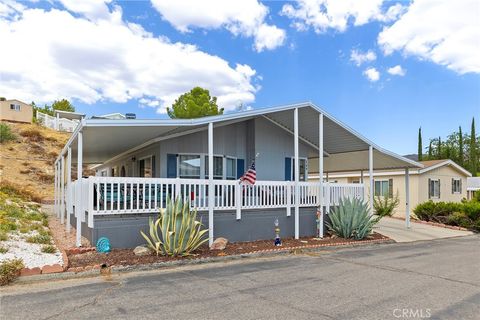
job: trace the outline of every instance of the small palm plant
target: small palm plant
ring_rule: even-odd
[[[340,200],[339,206],[334,208],[332,212],[329,214],[330,222],[325,223],[330,231],[337,236],[347,239],[361,240],[370,234],[374,225],[379,221],[372,217],[369,212],[367,203],[361,200],[354,198],[344,198]]]
[[[166,208],[161,210],[157,220],[150,219],[149,224],[149,237],[143,231],[139,231],[146,240],[148,245],[157,255],[161,254],[171,256],[185,256],[189,254],[207,241],[209,240],[204,236],[208,229],[202,229],[202,223],[196,219],[197,211],[190,211],[190,206],[188,202],[184,202],[178,197],[175,202],[168,199]]]
[[[392,216],[394,210],[399,204],[399,198],[398,193],[393,197],[384,197],[376,196],[374,199],[374,209],[376,214],[381,218],[387,216]]]

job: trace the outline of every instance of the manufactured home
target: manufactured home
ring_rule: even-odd
[[[139,232],[148,228],[149,218],[156,216],[160,208],[165,207],[166,199],[180,197],[189,202],[192,209],[198,210],[202,222],[209,231],[209,241],[221,236],[233,241],[244,241],[274,238],[274,220],[279,219],[282,237],[314,236],[317,231],[317,208],[321,208],[319,223],[321,236],[323,231],[323,217],[344,197],[365,198],[364,185],[351,183],[333,184],[320,180],[308,181],[309,172],[327,172],[370,170],[414,169],[423,167],[419,163],[395,154],[378,146],[312,103],[297,104],[194,119],[145,120],[137,119],[82,119],[55,163],[56,213],[69,231],[71,225],[76,228],[78,246],[81,234],[94,243],[101,237],[109,238],[113,247],[131,247],[145,243]],[[256,165],[256,181],[254,185],[242,185],[238,180],[252,164]],[[89,166],[96,171],[95,176],[84,176],[84,166]],[[77,168],[77,179],[72,181],[72,166]]]

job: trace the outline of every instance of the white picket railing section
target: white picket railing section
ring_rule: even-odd
[[[209,180],[201,179],[176,179],[154,178],[114,177],[90,177],[79,180],[82,189],[81,214],[81,221],[85,222],[85,213],[88,213],[88,226],[93,228],[93,215],[108,215],[140,213],[153,213],[158,212],[159,208],[166,208],[167,199],[175,199],[178,195],[185,201],[189,201],[191,208],[199,210],[208,210],[208,189]],[[240,185],[237,180],[213,180],[214,188],[214,210],[237,210],[237,220],[242,209],[287,208],[287,216],[295,203],[295,183],[288,181],[257,181],[255,185],[251,186]],[[347,197],[364,199],[364,188],[362,184],[348,184],[324,183],[323,194],[324,206],[328,207],[338,205],[341,198]],[[319,205],[318,198],[320,187],[319,182],[298,182],[298,193],[299,207],[314,207]],[[66,192],[72,196],[71,203],[75,206],[78,185],[78,181],[73,181],[71,187],[71,192]]]
[[[57,118],[41,112],[37,111],[36,113],[37,121],[42,125],[49,128],[59,131],[73,132],[77,126],[79,122],[80,121],[61,118]]]

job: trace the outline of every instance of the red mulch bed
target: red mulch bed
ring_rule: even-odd
[[[209,246],[205,245],[196,250],[192,255],[185,257],[172,257],[158,256],[154,254],[145,256],[137,256],[133,253],[133,249],[114,249],[108,254],[102,253],[98,253],[94,251],[81,254],[69,254],[69,268],[73,268],[100,265],[112,266],[115,265],[121,265],[125,266],[130,265],[148,264],[158,262],[172,261],[181,259],[190,260],[201,258],[236,255],[268,250],[296,249],[308,248],[317,245],[330,245],[350,243],[360,243],[375,240],[389,240],[389,238],[375,232],[364,240],[355,240],[339,238],[334,238],[327,236],[320,240],[315,239],[311,237],[304,237],[297,240],[293,238],[282,239],[282,247],[274,247],[274,240],[261,240],[250,242],[244,242],[228,243],[226,249],[222,251],[216,250],[209,250]]]

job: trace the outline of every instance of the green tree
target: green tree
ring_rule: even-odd
[[[458,157],[458,161],[459,165],[463,166],[464,160],[464,149],[463,138],[462,129],[460,125],[459,127],[459,131],[458,135],[459,147],[458,151],[459,151]]]
[[[422,139],[422,135],[421,128],[420,126],[418,133],[418,161],[422,161],[423,159],[423,154]]]
[[[437,142],[437,159],[442,159],[442,143],[441,138],[439,135]]]
[[[167,108],[168,115],[173,119],[177,118],[188,119],[223,114],[224,108],[218,108],[216,97],[211,97],[209,91],[200,87],[194,87],[191,91],[184,94],[179,97],[172,106],[173,109]]]
[[[75,108],[68,100],[64,99],[60,100],[55,100],[52,104],[52,109],[54,110],[58,110],[71,112],[75,112]]]
[[[469,156],[470,164],[470,171],[474,177],[477,173],[477,160],[478,162],[477,153],[477,145],[476,140],[475,123],[474,118],[472,118],[471,130],[470,137]]]
[[[430,139],[428,150],[428,160],[432,160],[433,155],[432,144],[432,140]]]

